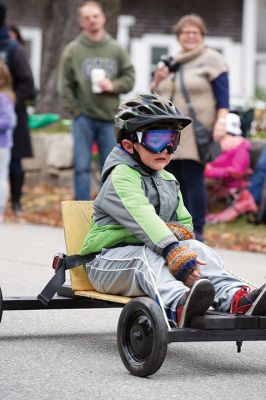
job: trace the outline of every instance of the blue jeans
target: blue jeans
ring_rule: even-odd
[[[74,182],[75,200],[87,200],[91,199],[91,172],[92,150],[93,141],[97,143],[99,151],[100,168],[101,170],[107,157],[114,146],[116,145],[114,133],[114,122],[100,120],[89,117],[83,114],[81,114],[74,119],[72,129],[74,148],[73,160],[74,172]]]
[[[179,183],[185,206],[191,215],[193,220],[193,224],[196,236],[196,238],[200,238],[203,234],[203,230],[205,222],[206,204],[206,193],[204,179],[204,167],[203,165],[192,160],[172,160],[166,169],[174,175]]]
[[[259,204],[260,203],[263,185],[266,178],[266,146],[265,144],[257,162],[254,174],[251,178],[249,190],[252,194],[257,204]]]

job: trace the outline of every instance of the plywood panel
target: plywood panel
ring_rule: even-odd
[[[63,201],[61,204],[62,215],[67,253],[69,255],[77,254],[81,248],[85,237],[90,228],[93,211],[93,201],[73,201]],[[94,290],[94,289],[88,278],[87,274],[84,267],[80,266],[70,270],[70,275],[72,287],[73,290]]]
[[[114,302],[123,304],[127,304],[131,299],[130,297],[127,297],[115,295],[100,293],[94,290],[92,291],[86,290],[88,291],[75,291],[75,296],[88,297],[93,299],[97,299]]]

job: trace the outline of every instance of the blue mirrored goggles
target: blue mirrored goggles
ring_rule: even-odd
[[[177,149],[179,145],[180,141],[181,132],[179,130],[167,129],[152,129],[154,130],[141,131],[137,131],[136,134],[137,142],[141,144],[144,148],[153,153],[160,153],[167,148],[168,154],[173,154]]]

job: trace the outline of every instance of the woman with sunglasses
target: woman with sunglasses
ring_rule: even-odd
[[[86,264],[89,279],[98,292],[128,296],[139,296],[146,295],[159,301],[166,310],[168,317],[180,327],[188,326],[193,315],[203,315],[211,305],[221,311],[230,311],[234,313],[251,313],[255,315],[266,315],[266,285],[252,292],[240,280],[226,272],[218,255],[206,245],[194,239],[192,219],[184,205],[178,183],[173,175],[164,169],[178,148],[181,130],[190,124],[191,120],[183,115],[171,102],[154,95],[148,94],[139,96],[122,104],[115,121],[117,146],[112,150],[105,163],[102,174],[102,187],[94,202],[94,212],[92,226],[85,239],[80,255],[94,254],[94,258]]]
[[[159,63],[154,75],[150,90],[170,99],[178,105],[183,112],[193,118],[193,122],[186,130],[186,134],[181,137],[180,150],[174,157],[167,169],[174,174],[180,184],[185,204],[192,216],[197,239],[204,241],[203,233],[206,205],[204,178],[204,164],[212,159],[205,159],[207,154],[211,154],[211,138],[218,142],[226,133],[225,126],[229,105],[228,68],[222,55],[217,51],[207,46],[204,41],[206,30],[205,22],[199,15],[189,14],[182,17],[173,28],[180,46],[180,51],[172,58]],[[194,119],[189,109],[188,103],[192,105],[196,119],[205,127],[204,143],[200,144],[203,136],[197,137],[197,131]],[[210,144],[206,152],[206,140]],[[188,94],[188,99],[184,93],[184,87]]]

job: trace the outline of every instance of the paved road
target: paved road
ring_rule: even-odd
[[[249,342],[243,343],[242,354],[237,354],[235,343],[173,343],[169,345],[166,358],[160,370],[150,378],[136,378],[127,373],[120,359],[116,345],[116,329],[120,311],[116,309],[104,309],[100,310],[76,310],[12,311],[4,313],[0,327],[0,400],[39,400],[122,399],[187,399],[238,399],[242,397],[260,400],[265,400],[266,386],[266,342]],[[0,282],[4,296],[22,296],[38,294],[51,276],[50,264],[54,253],[65,249],[62,229],[40,226],[7,224],[0,226]],[[266,264],[264,255],[219,250],[230,270],[257,286],[266,280]]]

